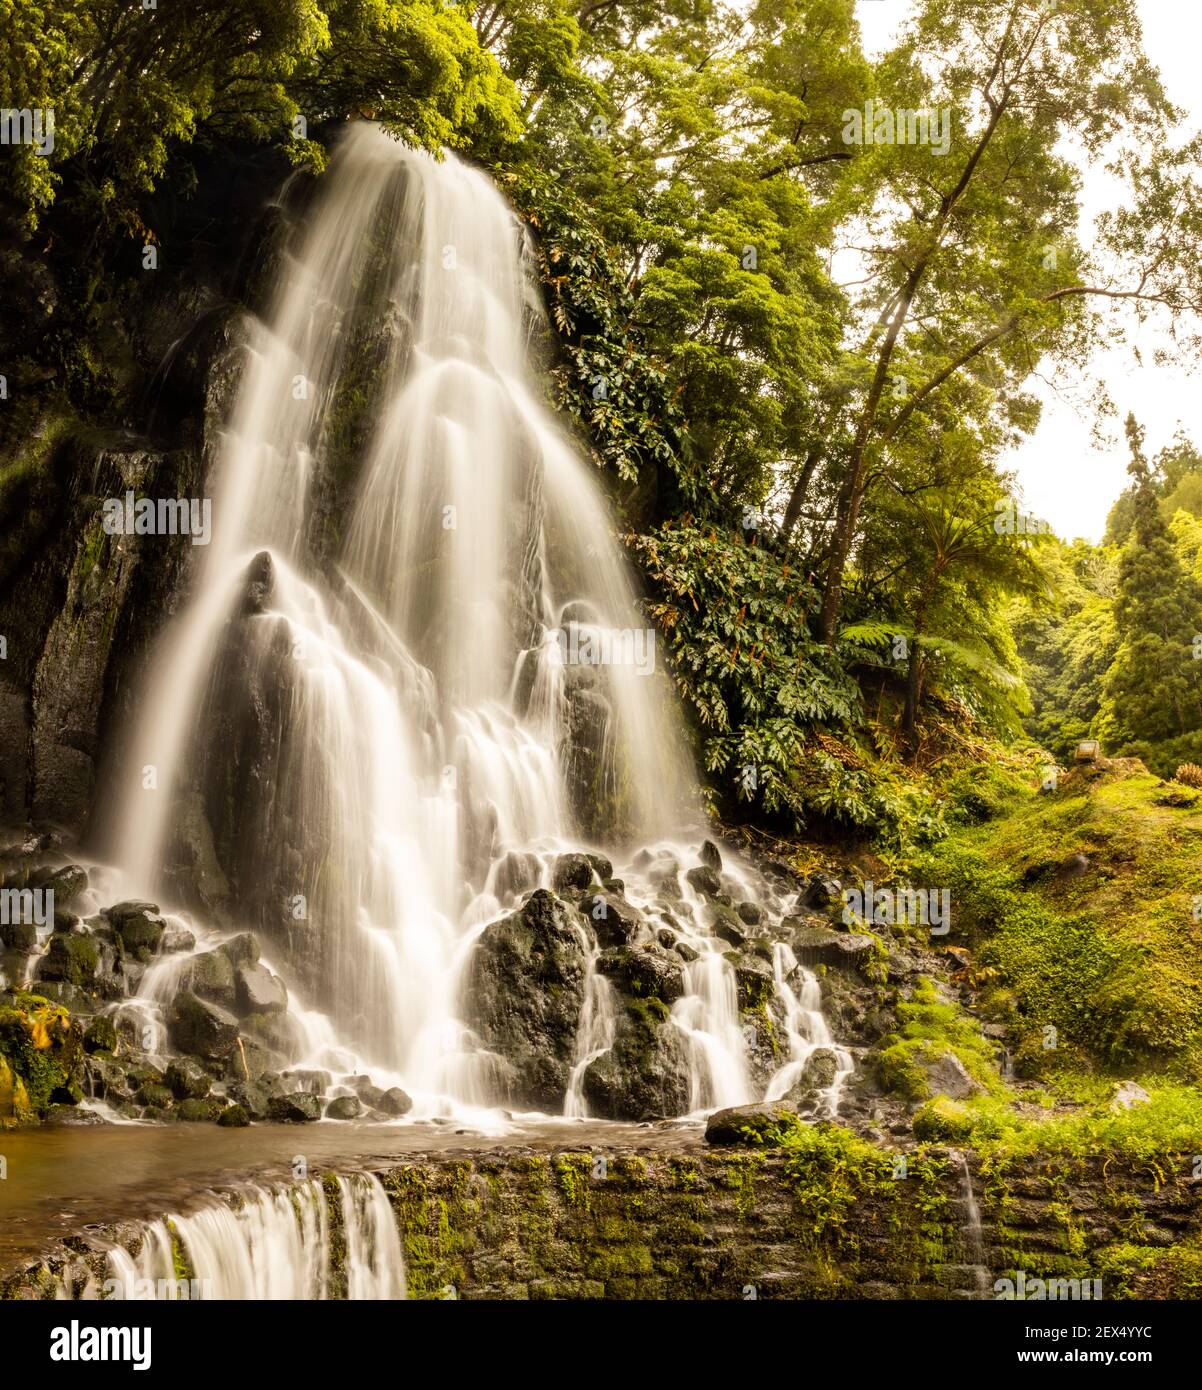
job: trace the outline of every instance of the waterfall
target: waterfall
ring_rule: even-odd
[[[595,476],[541,400],[527,342],[540,314],[523,228],[487,176],[448,154],[442,161],[403,146],[366,121],[345,129],[312,204],[297,221],[268,314],[252,326],[245,368],[211,471],[213,538],[197,563],[189,598],[154,650],[113,795],[115,859],[131,892],[167,900],[191,863],[219,864],[234,886],[232,916],[267,935],[313,1050],[305,1065],[380,1069],[405,1086],[419,1115],[493,1102],[488,1061],[458,1017],[462,971],[478,932],[501,908],[492,888],[497,864],[512,851],[546,857],[558,849],[699,839],[699,796],[680,720],[637,609],[632,579]],[[690,1043],[694,1108],[751,1100],[732,971],[687,890],[682,930],[696,956],[673,1016]],[[608,985],[591,966],[567,1112],[583,1114],[583,1068],[613,1041]],[[564,647],[582,642],[628,655],[601,665],[564,662]],[[653,894],[632,870],[630,901]]]
[[[821,1007],[820,987],[813,973],[799,965],[791,948],[785,943],[775,943],[773,955],[773,967],[777,996],[784,1004],[786,1034],[789,1045],[789,1059],[770,1080],[765,1099],[776,1100],[785,1097],[801,1077],[808,1059],[821,1047],[832,1051],[836,1059],[836,1071],[830,1086],[826,1088],[825,1103],[828,1114],[833,1117],[837,1112],[842,1085],[853,1070],[852,1054],[835,1045]]]
[[[406,1298],[405,1268],[395,1217],[381,1183],[371,1174],[333,1178],[337,1199],[328,1198],[320,1182],[312,1179],[287,1187],[262,1187],[233,1202],[216,1198],[189,1216],[173,1215],[145,1224],[130,1245],[115,1245],[108,1252],[105,1280],[85,1275],[78,1285],[68,1270],[57,1291],[59,1298],[295,1300],[344,1298],[354,1300]],[[340,1224],[342,1242],[332,1241],[332,1222]]]
[[[588,1108],[584,1096],[585,1073],[589,1065],[612,1046],[615,1032],[615,1019],[611,985],[596,969],[599,950],[595,941],[585,940],[586,972],[584,1000],[576,1042],[575,1055],[564,1105],[564,1115],[570,1118],[587,1118]]]
[[[961,1204],[963,1211],[963,1226],[965,1249],[968,1259],[968,1268],[973,1277],[975,1294],[979,1298],[986,1298],[991,1291],[990,1275],[985,1260],[986,1256],[983,1229],[979,1206],[976,1196],[967,1153],[954,1149],[949,1152],[960,1172],[961,1188]]]

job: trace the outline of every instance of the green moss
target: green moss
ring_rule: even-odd
[[[915,1138],[925,1141],[963,1142],[971,1136],[973,1127],[973,1116],[968,1107],[945,1096],[939,1096],[927,1101],[916,1113],[913,1120],[913,1131]]]
[[[66,1008],[35,994],[20,992],[11,1003],[0,1007],[0,1128],[32,1121],[45,1114],[53,1103],[77,1103],[82,1094],[77,1073],[82,1051],[82,1029],[77,1021],[72,1020]]]
[[[590,1204],[590,1187],[592,1172],[592,1160],[590,1154],[570,1155],[564,1154],[556,1157],[553,1165],[559,1187],[569,1206],[587,1211]]]
[[[965,831],[926,854],[914,872],[953,891],[955,933],[974,950],[976,977],[989,977],[1016,1035],[1016,1065],[1021,1075],[1051,1078],[1090,1066],[1120,1071],[1134,1066],[1163,1070],[1177,1079],[1197,1081],[1202,1071],[1202,929],[1192,912],[1202,821],[1202,806],[1167,804],[1157,779],[1127,764],[1100,776],[1078,772],[1064,778],[1058,793],[1023,797],[1001,819]]]
[[[923,1101],[931,1096],[926,1065],[949,1053],[959,1059],[970,1076],[989,1092],[1001,1093],[1004,1089],[997,1071],[992,1048],[980,1032],[979,1025],[957,1005],[941,1000],[930,980],[924,977],[919,980],[911,1000],[896,1006],[900,1027],[896,1033],[883,1038],[873,1059],[877,1078],[886,1089],[910,1101]]]

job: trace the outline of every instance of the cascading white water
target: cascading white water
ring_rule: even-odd
[[[314,1179],[286,1187],[259,1188],[235,1204],[218,1199],[187,1216],[174,1215],[144,1225],[134,1251],[118,1244],[109,1251],[107,1276],[102,1282],[89,1275],[78,1280],[68,1268],[56,1292],[59,1298],[149,1300],[218,1299],[250,1300],[403,1299],[406,1295],[405,1265],[394,1214],[380,1181],[370,1173],[335,1178],[343,1252],[336,1258],[331,1235],[331,1215],[321,1183]]]
[[[613,1045],[615,1030],[615,1017],[611,985],[596,969],[599,950],[595,941],[585,939],[584,946],[587,964],[584,999],[576,1042],[574,1063],[571,1070],[564,1108],[565,1115],[570,1118],[587,1117],[588,1110],[584,1095],[585,1074],[588,1066]]]
[[[986,1264],[986,1251],[983,1226],[967,1154],[963,1150],[953,1149],[948,1152],[961,1175],[961,1203],[963,1210],[963,1230],[965,1250],[969,1263],[967,1267],[973,1278],[974,1292],[977,1298],[988,1298],[991,1287],[990,1273]]]
[[[784,1004],[784,1020],[789,1049],[789,1059],[770,1080],[764,1099],[775,1100],[785,1097],[799,1080],[810,1057],[820,1048],[828,1049],[836,1057],[836,1071],[830,1086],[826,1088],[826,1106],[832,1116],[836,1113],[842,1084],[854,1069],[850,1053],[835,1045],[821,1007],[820,985],[813,973],[798,965],[795,955],[787,943],[777,942],[773,951],[773,967],[777,996]]]
[[[606,663],[594,735],[587,807],[575,778],[581,732],[571,727],[564,637],[602,642],[642,634],[630,575],[594,477],[532,390],[526,339],[536,300],[519,223],[488,178],[450,156],[439,162],[358,121],[346,129],[264,323],[257,326],[213,477],[213,540],[199,565],[193,599],[161,640],[126,758],[115,856],[132,891],[159,894],[171,839],[194,812],[209,768],[236,757],[221,741],[231,699],[244,699],[259,731],[263,773],[222,791],[224,813],[235,817],[230,852],[244,854],[242,882],[254,881],[260,917],[299,903],[285,924],[290,950],[314,968],[290,989],[310,1006],[312,1046],[349,1045],[364,1065],[396,1075],[426,1115],[454,1103],[490,1105],[489,1070],[457,1016],[460,972],[480,927],[502,907],[491,887],[496,865],[509,851],[548,853],[607,838],[611,810],[628,840],[698,839],[697,788],[663,674],[634,659]],[[694,1109],[751,1100],[732,972],[703,921],[703,902],[685,888],[683,908],[696,957],[674,1017],[691,1044]],[[613,1040],[608,985],[591,970],[566,1111],[581,1115],[583,1067]],[[331,501],[349,472],[355,490],[344,506]]]

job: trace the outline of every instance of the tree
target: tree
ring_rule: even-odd
[[[881,109],[946,111],[952,121],[945,158],[915,143],[867,144],[849,174],[863,190],[850,235],[866,262],[866,289],[855,304],[856,358],[866,381],[851,410],[832,417],[831,439],[846,416],[851,438],[833,451],[837,503],[826,556],[820,631],[829,644],[837,635],[845,569],[859,530],[866,490],[872,477],[888,473],[895,448],[950,383],[968,373],[988,388],[997,421],[1016,431],[1031,428],[1037,413],[1022,384],[1045,353],[1081,362],[1099,328],[1095,302],[1125,303],[1141,314],[1157,308],[1182,318],[1202,311],[1202,279],[1193,249],[1202,220],[1202,198],[1192,176],[1202,145],[1170,146],[1169,136],[1177,115],[1143,53],[1134,0],[925,0],[900,45],[877,67],[875,96]],[[1058,148],[1071,137],[1094,159],[1119,134],[1132,141],[1127,168],[1133,182],[1127,203],[1102,219],[1098,245],[1089,256],[1075,244],[1078,177]]]
[[[1026,728],[1033,739],[1062,760],[1070,760],[1079,740],[1098,735],[1105,680],[1118,646],[1113,610],[1118,558],[1117,552],[1078,540],[1068,544],[1052,539],[1043,557],[1055,592],[1052,606],[1019,600],[1011,607],[1011,618],[1033,704]]]
[[[478,38],[465,13],[434,0],[220,0],[200,5],[164,0],[151,9],[123,0],[79,0],[70,6],[36,7],[13,0],[0,0],[0,24],[7,38],[0,65],[0,91],[5,105],[54,111],[54,146],[43,156],[27,145],[6,149],[7,191],[32,227],[62,189],[88,199],[98,217],[131,223],[139,196],[154,188],[174,150],[202,134],[213,140],[236,136],[283,141],[294,152],[320,159],[319,149],[299,135],[298,115],[308,124],[370,112],[405,139],[434,149],[473,138],[491,144],[512,142],[520,133],[518,93]]]
[[[1106,681],[1106,694],[1117,729],[1128,740],[1159,741],[1202,730],[1202,661],[1195,659],[1195,639],[1202,630],[1202,589],[1193,577],[1183,571],[1170,531],[1161,513],[1154,473],[1144,454],[1144,430],[1130,413],[1125,424],[1131,455],[1129,470],[1134,482],[1134,524],[1120,563],[1114,615],[1121,645]]]

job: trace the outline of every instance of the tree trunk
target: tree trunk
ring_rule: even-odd
[[[819,447],[815,445],[809,452],[797,477],[786,507],[780,534],[781,541],[787,543],[797,522],[812,476],[820,455]]]
[[[917,713],[921,692],[921,654],[916,640],[911,648],[908,664],[902,725],[903,739],[909,759],[913,763],[917,753],[917,735],[916,731]]]

